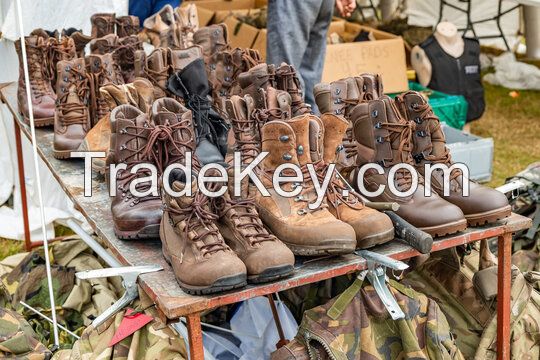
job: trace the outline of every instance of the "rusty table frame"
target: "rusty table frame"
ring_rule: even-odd
[[[139,285],[155,302],[160,318],[164,321],[173,321],[185,316],[189,336],[190,358],[194,360],[204,360],[200,314],[205,310],[276,292],[354,272],[365,269],[367,265],[363,259],[355,255],[314,259],[299,259],[295,265],[295,273],[289,278],[261,285],[250,285],[240,290],[205,296],[192,296],[184,293],[176,282],[170,266],[162,259],[160,241],[121,241],[114,235],[111,215],[109,209],[110,205],[104,181],[94,174],[92,181],[93,197],[84,197],[82,188],[84,167],[81,160],[57,160],[52,155],[53,130],[49,129],[36,129],[38,152],[63,189],[94,230],[100,241],[106,245],[123,265],[136,265],[159,264],[165,268],[162,272],[145,274],[139,277]],[[498,320],[497,339],[505,339],[497,342],[498,359],[510,359],[510,302],[511,280],[511,251],[512,233],[530,227],[531,219],[513,213],[509,218],[492,225],[468,229],[461,233],[434,240],[433,252],[486,239],[497,237],[499,246],[498,279],[498,304],[497,312]],[[398,241],[376,247],[375,251],[399,260],[404,260],[421,254],[416,250]],[[0,84],[0,100],[8,104],[14,104],[16,85],[5,87]],[[15,116],[15,136],[20,138],[20,130],[30,139],[29,129],[22,121],[21,116]],[[22,153],[19,157],[19,175],[23,202],[26,196],[24,185],[24,167]]]

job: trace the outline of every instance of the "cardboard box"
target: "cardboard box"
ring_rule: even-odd
[[[371,31],[377,41],[368,41],[327,45],[324,68],[322,78],[322,82],[330,82],[341,78],[358,75],[367,72],[378,73],[382,75],[384,86],[384,92],[389,93],[402,92],[408,90],[407,73],[404,42],[402,38],[395,35],[360,25],[349,23],[345,23],[345,33],[349,36],[353,36],[356,31],[356,35],[362,30]]]
[[[231,47],[251,48],[256,39],[258,35],[260,30],[246,23],[242,23],[237,19],[233,16],[228,16],[223,22],[227,25],[229,34],[229,40]]]
[[[259,9],[240,9],[236,10],[228,10],[216,11],[214,15],[213,22],[214,24],[222,23],[227,17],[232,16],[238,17],[239,16],[245,16],[250,14],[253,15],[257,15],[261,12],[260,11]]]
[[[214,18],[217,11],[229,12],[232,10],[236,10],[251,9],[256,7],[256,0],[198,0],[196,1],[184,1],[181,6],[186,6],[189,4],[194,3],[197,7],[199,22],[200,27],[206,26],[210,24]]]

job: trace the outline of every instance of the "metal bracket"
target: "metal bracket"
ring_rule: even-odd
[[[120,276],[122,277],[122,283],[125,290],[123,296],[104,312],[94,319],[92,323],[93,327],[97,327],[126,306],[138,297],[138,290],[136,282],[139,275],[145,273],[153,272],[163,270],[162,266],[152,265],[148,265],[144,266],[135,266],[123,267],[109,268],[93,270],[89,270],[76,273],[76,277],[79,279],[87,279]]]
[[[393,320],[404,319],[405,315],[397,303],[386,283],[388,279],[386,275],[386,268],[390,268],[394,270],[398,270],[402,271],[408,268],[408,265],[398,260],[393,259],[387,256],[366,250],[358,250],[354,253],[364,258],[367,263],[368,269],[360,272],[358,276],[362,280],[367,277]]]

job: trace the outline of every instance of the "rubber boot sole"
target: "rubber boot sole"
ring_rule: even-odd
[[[467,220],[465,219],[453,222],[430,227],[420,228],[419,229],[435,237],[441,237],[447,235],[453,234],[465,230],[467,227]]]
[[[357,245],[357,249],[365,249],[369,248],[386,243],[394,239],[394,227],[386,231],[377,234],[373,234],[360,240]]]
[[[247,284],[246,277],[246,273],[241,273],[236,275],[232,275],[218,279],[212,284],[208,286],[195,286],[186,284],[177,279],[177,281],[182,289],[187,293],[193,295],[204,295],[232,290],[238,288],[243,287]]]
[[[34,123],[35,127],[41,127],[50,126],[54,125],[54,115],[53,117],[45,118],[39,118],[39,119],[34,117]],[[23,117],[24,121],[26,125],[30,126],[30,119],[26,117]]]
[[[152,224],[144,227],[140,229],[131,231],[122,231],[114,227],[114,231],[117,237],[122,240],[150,239],[151,238],[159,238],[159,234],[160,224]]]
[[[356,240],[352,246],[351,239],[330,239],[324,241],[326,242],[319,244],[310,246],[306,245],[301,245],[293,244],[286,242],[282,240],[283,243],[288,246],[294,255],[303,256],[311,256],[334,255],[340,255],[352,253],[355,250]]]
[[[71,152],[75,151],[77,150],[55,150],[53,147],[53,156],[57,159],[66,159],[71,158]]]
[[[249,283],[261,283],[273,281],[287,277],[291,275],[294,271],[294,265],[282,265],[280,266],[274,267],[266,269],[259,274],[255,275],[248,275],[247,279]]]
[[[501,208],[481,213],[475,214],[465,215],[469,226],[480,226],[492,223],[510,216],[511,212],[511,207],[512,206],[508,205]]]

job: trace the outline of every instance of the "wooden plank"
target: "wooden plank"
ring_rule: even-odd
[[[161,314],[171,320],[193,313],[255,297],[260,296],[354,272],[365,268],[365,261],[354,254],[338,257],[330,257],[314,259],[298,258],[295,267],[295,273],[289,278],[270,283],[247,287],[234,291],[205,296],[192,296],[184,293],[178,285],[171,268],[162,257],[160,239],[139,241],[121,241],[114,235],[110,203],[104,179],[94,174],[92,180],[93,195],[85,198],[83,191],[83,160],[56,160],[52,155],[53,132],[51,128],[36,130],[38,152],[68,196],[72,199],[76,207],[85,217],[100,239],[124,265],[139,265],[158,264],[164,267],[164,271],[141,275],[139,283],[144,290],[155,302]],[[530,227],[531,220],[525,217],[513,214],[512,216],[498,223],[487,226],[470,229],[458,234],[434,240],[433,252],[487,238],[499,236],[508,231],[513,231]],[[420,255],[417,251],[402,243],[395,241],[373,249],[376,251],[400,260]],[[7,100],[15,105],[15,85],[7,88],[9,92],[4,92]],[[25,125],[21,125],[22,131],[30,138],[29,130]]]
[[[510,360],[510,346],[511,324],[510,316],[511,306],[511,268],[512,234],[509,232],[498,236],[498,259],[497,312],[497,358],[503,360]]]

